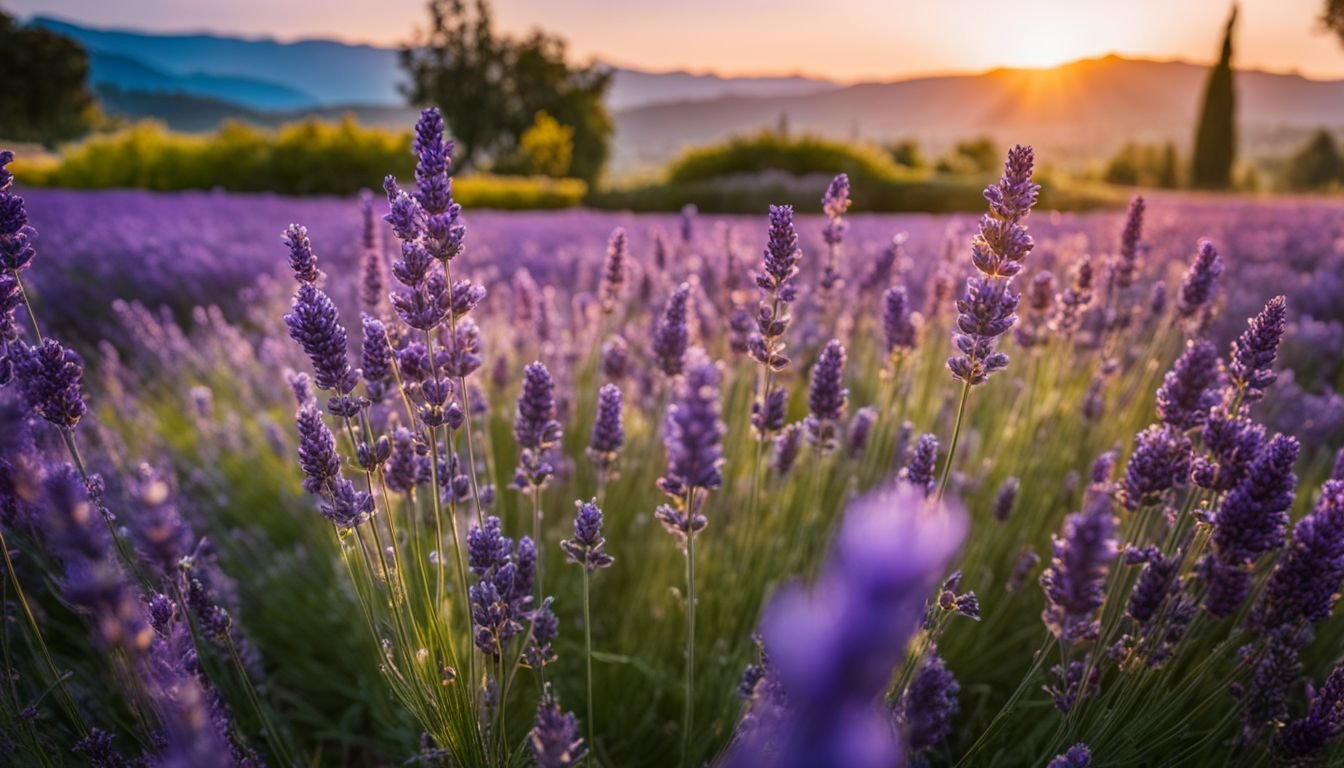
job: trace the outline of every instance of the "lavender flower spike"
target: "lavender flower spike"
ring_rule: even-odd
[[[350,368],[347,356],[347,334],[340,322],[336,306],[326,294],[311,283],[303,282],[294,298],[292,311],[284,316],[290,335],[310,358],[315,372],[315,382],[318,388],[333,390],[342,395],[349,394],[357,382],[357,374]]]
[[[1115,284],[1117,288],[1126,289],[1133,285],[1138,267],[1138,260],[1141,250],[1141,242],[1145,205],[1144,197],[1136,195],[1130,202],[1122,235],[1119,257],[1114,272]]]
[[[286,245],[290,250],[289,265],[299,283],[316,283],[321,274],[317,267],[317,260],[311,246],[306,227],[298,224],[290,224],[283,234],[283,239]]]
[[[937,457],[939,446],[937,438],[932,433],[926,433],[921,437],[912,451],[910,461],[899,472],[901,479],[918,489],[927,497],[934,489],[936,482],[935,477]]]
[[[622,422],[622,392],[616,384],[608,383],[602,386],[599,391],[597,410],[590,442],[588,448],[588,455],[600,471],[606,472],[615,464],[617,456],[624,443],[624,432]]]
[[[844,386],[844,368],[846,361],[845,347],[837,339],[831,339],[824,348],[812,372],[808,400],[810,414],[806,423],[810,438],[824,453],[833,450],[838,421],[842,420],[849,393]]]
[[[88,410],[81,392],[83,362],[77,353],[64,347],[53,339],[46,337],[39,346],[31,347],[21,344],[11,347],[10,354],[19,391],[26,406],[54,426],[64,429],[73,429]]]
[[[581,565],[590,572],[609,567],[613,564],[614,558],[605,551],[605,540],[602,535],[603,515],[595,500],[588,502],[575,502],[578,509],[573,526],[574,533],[573,538],[561,541],[561,546],[570,561]]]
[[[536,765],[540,768],[570,768],[583,760],[587,755],[587,748],[579,732],[578,722],[573,713],[563,713],[548,686],[538,707],[534,726],[529,736],[529,742]]]
[[[1344,577],[1344,481],[1330,480],[1323,486],[1320,499],[1315,509],[1296,523],[1291,544],[1286,554],[1277,564],[1252,615],[1251,623],[1270,631],[1282,626],[1300,622],[1320,623],[1329,619]]]
[[[1094,637],[1099,627],[1094,615],[1104,600],[1105,581],[1116,552],[1115,523],[1110,497],[1100,494],[1090,495],[1085,510],[1066,518],[1062,535],[1053,540],[1054,557],[1040,578],[1048,602],[1042,617],[1050,631],[1062,640],[1072,641]]]
[[[1186,350],[1166,375],[1156,395],[1158,413],[1164,422],[1184,431],[1204,424],[1208,419],[1210,409],[1219,402],[1220,396],[1218,389],[1221,379],[1218,356],[1215,347],[1208,341],[1200,340],[1189,343]]]
[[[687,314],[687,308],[690,292],[690,284],[682,283],[670,296],[654,331],[651,347],[660,369],[668,377],[679,375],[686,366],[686,353],[689,341],[689,330]]]
[[[1249,327],[1232,345],[1231,361],[1228,367],[1231,381],[1244,401],[1253,402],[1263,397],[1264,391],[1276,380],[1273,365],[1286,325],[1287,302],[1285,296],[1276,296],[1268,302],[1262,311],[1249,321]]]
[[[1090,768],[1092,761],[1092,754],[1087,745],[1080,742],[1072,746],[1064,753],[1057,756],[1048,763],[1047,768]]]
[[[678,381],[673,402],[668,411],[662,435],[667,455],[666,473],[658,480],[658,488],[674,499],[682,499],[690,489],[711,490],[719,488],[722,483],[722,442],[727,430],[720,416],[720,372],[716,364],[698,347],[689,352],[685,375]]]
[[[554,382],[547,368],[541,362],[534,362],[525,367],[523,385],[517,401],[514,435],[520,449],[519,466],[517,481],[520,487],[540,487],[554,470],[548,460],[549,451],[562,437],[561,427],[556,418],[557,410],[554,393]]]
[[[933,592],[965,534],[965,516],[961,509],[940,504],[931,508],[920,493],[899,484],[860,497],[848,506],[830,557],[810,591],[796,585],[779,591],[766,609],[760,627],[769,656],[769,681],[759,681],[756,687],[777,685],[788,694],[780,712],[736,739],[725,764],[733,768],[764,765],[780,768],[828,766],[875,768],[902,764],[902,751],[879,699],[890,683],[894,668],[903,660],[908,639],[918,627],[928,595]]]
[[[887,289],[883,295],[883,326],[888,356],[893,357],[913,349],[916,344],[918,330],[917,317],[910,311],[908,295],[904,286],[894,286]]]
[[[1308,711],[1303,717],[1291,722],[1279,732],[1278,747],[1285,757],[1300,759],[1313,757],[1323,752],[1330,742],[1338,738],[1344,731],[1344,666],[1337,666],[1311,700]]]
[[[1217,278],[1222,274],[1223,266],[1219,255],[1209,239],[1201,239],[1195,258],[1185,274],[1180,290],[1178,312],[1182,318],[1190,319],[1203,311],[1212,299],[1215,291]]]
[[[615,309],[619,300],[621,289],[625,281],[627,250],[627,236],[623,229],[617,228],[612,233],[609,239],[601,289],[602,312],[611,314]]]
[[[952,720],[959,712],[958,694],[960,690],[959,685],[941,657],[933,655],[922,666],[896,706],[894,713],[898,725],[903,735],[907,752],[911,754],[922,753],[941,743],[951,731]]]

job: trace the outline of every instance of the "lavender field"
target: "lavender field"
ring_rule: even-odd
[[[1013,148],[979,215],[849,215],[863,188],[838,175],[809,210],[777,206],[753,216],[672,215],[464,211],[451,199],[452,145],[432,109],[415,126],[415,179],[372,179],[361,198],[38,190],[0,176],[0,547],[5,553],[0,763],[47,766],[674,766],[755,767],[1344,765],[1344,620],[1334,614],[1344,563],[1344,209],[1327,200],[1158,193],[1134,199],[1127,210],[1057,214],[1035,186],[1032,148]]]

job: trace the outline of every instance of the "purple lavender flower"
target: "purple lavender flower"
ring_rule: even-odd
[[[1269,629],[1297,622],[1321,623],[1329,618],[1344,577],[1344,481],[1329,480],[1324,484],[1317,507],[1295,524],[1292,542],[1283,558],[1277,564],[1251,617],[1252,624]]]
[[[1167,304],[1167,294],[1165,281],[1158,280],[1153,284],[1149,301],[1149,309],[1152,316],[1159,316],[1165,311]]]
[[[871,430],[877,419],[878,413],[875,407],[865,406],[854,413],[847,431],[848,453],[852,458],[863,454],[867,446]]]
[[[905,467],[900,470],[899,474],[901,479],[918,489],[926,496],[930,495],[936,484],[936,465],[939,446],[937,438],[932,433],[925,433],[919,440],[911,452],[911,456]]]
[[[1004,369],[1008,363],[1008,356],[994,349],[997,338],[1012,327],[1017,318],[1015,312],[1021,296],[1010,291],[1010,280],[984,276],[967,277],[965,296],[957,301],[958,314],[957,323],[958,333],[954,334],[954,344],[961,354],[948,359],[947,364],[954,378],[972,385],[983,383],[994,373]]]
[[[769,220],[768,243],[763,255],[765,273],[757,277],[757,283],[764,291],[778,293],[783,291],[798,271],[798,265],[802,257],[798,236],[794,227],[794,212],[792,206],[787,205],[773,206],[769,206]],[[782,300],[791,301],[791,296]]]
[[[622,422],[622,393],[617,385],[609,383],[600,387],[596,414],[592,434],[588,448],[588,454],[599,470],[605,472],[613,466],[624,442],[624,432]]]
[[[847,510],[831,555],[810,592],[797,585],[779,591],[766,609],[761,624],[765,647],[769,649],[769,676],[787,694],[778,716],[762,720],[735,740],[727,759],[727,766],[770,765],[782,768],[812,766],[883,767],[900,764],[902,755],[887,715],[880,710],[878,702],[922,617],[926,600],[963,539],[965,524],[961,509],[943,506],[931,510],[920,494],[898,484],[858,498]]]
[[[1218,403],[1221,397],[1218,388],[1221,381],[1221,376],[1216,348],[1208,341],[1201,340],[1188,343],[1187,348],[1164,378],[1163,383],[1156,392],[1158,414],[1164,422],[1182,430],[1187,430],[1204,424],[1212,407]]]
[[[958,696],[960,689],[955,677],[947,668],[943,659],[935,654],[925,662],[901,697],[893,711],[897,726],[902,734],[907,752],[912,755],[925,752],[942,742],[950,733],[953,719],[960,711]]]
[[[810,414],[806,422],[810,438],[824,453],[833,450],[838,421],[842,419],[848,396],[848,391],[843,384],[846,353],[844,346],[836,339],[832,339],[826,345],[812,371],[808,399]]]
[[[81,391],[83,363],[77,353],[64,347],[52,338],[46,338],[36,348],[21,344],[11,347],[10,353],[19,390],[25,406],[59,429],[74,429],[87,410]]]
[[[1285,721],[1288,716],[1287,698],[1290,691],[1300,680],[1303,668],[1298,655],[1309,639],[1309,634],[1295,628],[1284,628],[1271,634],[1261,653],[1250,685],[1240,703],[1242,726],[1241,743],[1252,744],[1264,729]]]
[[[1028,348],[1042,344],[1046,341],[1046,332],[1055,305],[1056,293],[1056,281],[1053,273],[1047,270],[1041,270],[1036,273],[1026,291],[1027,313],[1025,321],[1014,330],[1014,337],[1020,346]]]
[[[1144,554],[1146,561],[1138,579],[1131,592],[1127,608],[1129,615],[1143,626],[1153,618],[1168,596],[1174,592],[1177,587],[1176,578],[1182,559],[1177,556],[1164,556],[1155,549]]]
[[[588,502],[575,502],[578,509],[573,525],[574,533],[572,539],[561,540],[561,546],[570,561],[581,565],[590,572],[611,566],[615,559],[605,551],[605,540],[602,534],[603,515],[595,500]]]
[[[35,253],[34,241],[36,237],[36,231],[29,226],[23,198],[9,191],[14,177],[6,166],[14,160],[14,153],[4,149],[0,154],[0,269],[16,275],[28,268]]]
[[[615,310],[625,278],[628,245],[625,231],[618,227],[612,233],[609,239],[601,289],[602,311],[609,314]]]
[[[663,431],[663,439],[667,457],[666,471],[658,481],[658,488],[675,500],[682,500],[692,490],[711,490],[719,488],[723,481],[721,469],[723,463],[722,444],[727,429],[720,417],[720,370],[700,348],[693,348],[688,355],[685,374],[677,381],[674,401],[668,410]]]
[[[1244,401],[1253,402],[1263,397],[1264,392],[1276,379],[1273,365],[1286,325],[1287,304],[1285,296],[1277,296],[1268,302],[1262,311],[1248,322],[1249,327],[1232,345],[1231,360],[1228,367],[1231,382]]]
[[[313,251],[306,227],[298,224],[290,224],[281,237],[290,251],[289,265],[294,274],[296,280],[301,283],[316,283],[322,274],[317,267],[317,259]]]
[[[368,190],[362,190],[359,199],[362,223],[361,246],[361,275],[360,294],[361,304],[365,312],[375,316],[379,315],[383,305],[387,282],[386,265],[382,245],[381,234],[374,211],[373,196]]]
[[[1265,429],[1244,416],[1230,416],[1223,406],[1217,406],[1211,410],[1202,430],[1202,439],[1207,453],[1196,458],[1192,466],[1190,475],[1192,482],[1200,487],[1221,492],[1229,490],[1243,477],[1250,463],[1259,452],[1266,439]]]
[[[799,270],[798,265],[802,255],[798,245],[798,236],[793,224],[793,209],[789,206],[771,206],[769,210],[769,229],[767,246],[763,253],[764,272],[753,276],[762,296],[755,315],[756,331],[747,337],[747,350],[751,357],[769,371],[780,371],[788,365],[789,358],[779,340],[787,330],[791,321],[787,306],[796,298],[796,287],[791,283]],[[779,427],[764,429],[758,424],[758,433],[762,435]],[[758,410],[762,407],[760,402],[755,402],[752,410]],[[763,392],[763,397],[769,397],[772,392]]]
[[[788,392],[784,387],[771,387],[769,392],[761,399],[753,402],[751,422],[758,435],[767,435],[778,431],[784,427],[787,418]]]
[[[1338,738],[1344,731],[1344,666],[1337,666],[1330,674],[1326,681],[1311,699],[1307,713],[1302,717],[1287,724],[1279,733],[1277,746],[1282,754],[1290,758],[1310,758],[1323,752],[1330,742]]]
[[[1119,256],[1114,273],[1115,284],[1117,288],[1126,289],[1133,285],[1138,267],[1138,258],[1142,250],[1141,242],[1145,205],[1144,197],[1136,195],[1130,202],[1122,235]]]
[[[357,382],[357,374],[350,368],[347,357],[347,334],[340,322],[336,306],[326,294],[312,284],[304,282],[294,298],[292,311],[284,316],[290,335],[309,357],[314,367],[316,385],[320,389],[333,390],[342,395],[350,394]]]
[[[1204,310],[1211,301],[1215,293],[1217,278],[1222,274],[1223,266],[1219,255],[1209,239],[1201,239],[1193,262],[1186,272],[1181,287],[1177,309],[1182,318],[1191,319]]]
[[[370,494],[356,489],[351,481],[337,477],[330,486],[330,499],[321,503],[319,507],[321,514],[340,529],[353,529],[367,521],[374,512],[374,500]]]
[[[801,424],[794,423],[784,426],[775,438],[773,450],[773,467],[776,473],[781,476],[787,475],[794,464],[800,452],[804,430]]]
[[[551,449],[562,437],[561,426],[556,419],[557,411],[552,377],[546,367],[540,362],[534,362],[525,367],[523,386],[518,398],[514,430],[515,439],[520,449],[519,472],[524,485],[539,487],[553,473],[547,457]]]
[[[1085,743],[1077,743],[1071,747],[1064,753],[1057,756],[1050,761],[1047,768],[1090,768],[1092,761],[1092,753]]]
[[[412,150],[417,159],[415,174],[418,189],[416,198],[427,213],[436,214],[445,212],[451,203],[450,195],[451,189],[448,177],[451,163],[452,143],[444,141],[444,122],[438,108],[430,108],[422,111],[415,127]]]
[[[361,348],[361,373],[370,391],[370,396],[376,401],[381,399],[383,385],[392,379],[393,374],[392,363],[392,352],[384,324],[380,321],[366,314],[362,319],[363,334]]]
[[[654,331],[651,348],[661,370],[667,378],[681,374],[685,367],[689,336],[687,309],[691,286],[687,283],[682,283],[670,296]]]
[[[847,228],[843,218],[851,204],[849,180],[847,174],[838,174],[829,184],[822,198],[821,203],[823,212],[827,218],[827,223],[823,231],[823,237],[828,246],[839,246],[843,241],[845,232]]]
[[[540,669],[557,659],[551,644],[559,635],[559,621],[551,607],[554,599],[547,597],[537,609],[528,613],[531,627],[522,658],[531,669]]]
[[[1217,550],[1201,560],[1200,571],[1209,589],[1203,605],[1213,616],[1220,617],[1230,615],[1244,602],[1251,589],[1250,566],[1265,552],[1283,546],[1288,517],[1287,511],[1292,505],[1297,478],[1292,470],[1300,448],[1294,438],[1277,434],[1268,441],[1248,467],[1245,477],[1224,496],[1214,515],[1212,540]]]
[[[88,734],[75,743],[71,748],[72,752],[85,758],[94,768],[132,768],[135,764],[126,758],[115,748],[113,735],[98,728],[94,727],[89,729]]]
[[[1021,482],[1015,477],[1008,477],[1001,484],[996,493],[992,508],[993,517],[1000,522],[1004,522],[1010,517],[1016,502]]]
[[[1112,560],[1116,557],[1115,523],[1110,497],[1099,494],[1090,496],[1083,511],[1066,517],[1062,534],[1054,538],[1052,545],[1054,556],[1040,579],[1048,603],[1042,617],[1048,629],[1061,640],[1072,641],[1095,636],[1099,627],[1094,615],[1105,599],[1105,582]]]
[[[1068,287],[1055,297],[1055,313],[1050,322],[1053,329],[1068,336],[1073,333],[1081,324],[1084,312],[1093,300],[1094,267],[1090,255],[1083,254],[1072,267],[1072,279]]]
[[[487,574],[499,570],[509,561],[513,545],[512,541],[503,535],[501,521],[497,516],[487,516],[482,526],[473,525],[468,533],[467,540],[468,566],[478,578],[485,578]]]
[[[579,725],[573,713],[563,713],[554,697],[547,688],[538,707],[535,723],[529,737],[532,753],[538,768],[569,768],[579,763],[587,756],[588,750],[579,732]]]
[[[1123,485],[1125,505],[1131,509],[1157,503],[1166,491],[1184,484],[1189,474],[1192,448],[1189,439],[1178,429],[1169,425],[1151,425],[1137,436],[1134,450],[1126,467]]]
[[[904,286],[895,286],[887,289],[883,296],[883,326],[888,356],[894,356],[913,349],[916,343],[918,328],[910,310],[908,296]]]
[[[629,371],[629,360],[628,347],[623,337],[619,335],[614,335],[603,343],[601,350],[601,361],[603,375],[612,382],[619,382],[625,378]]]

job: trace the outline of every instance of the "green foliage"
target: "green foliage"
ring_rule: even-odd
[[[1344,44],[1344,0],[1325,0],[1320,20],[1322,27],[1336,35]]]
[[[602,101],[612,74],[600,66],[574,67],[567,62],[565,41],[537,30],[522,39],[496,35],[486,0],[429,0],[430,31],[401,52],[401,62],[411,81],[405,92],[413,103],[439,106],[459,147],[460,167],[469,167],[485,158],[507,158],[518,146],[539,112],[545,111],[561,124],[574,129],[570,172],[590,182],[599,178],[607,160],[613,125]]]
[[[986,174],[994,172],[1001,165],[1003,153],[995,145],[992,139],[987,136],[958,142],[950,153],[938,161],[937,168],[940,172],[959,174]]]
[[[907,139],[888,146],[886,150],[892,161],[901,166],[908,168],[923,168],[927,163],[918,142],[913,139]]]
[[[1339,184],[1344,173],[1344,160],[1341,156],[1334,138],[1328,131],[1323,129],[1317,131],[1296,153],[1292,155],[1284,172],[1284,183],[1287,188],[1297,191],[1314,191],[1328,189]]]
[[[1104,180],[1110,184],[1164,188],[1176,188],[1179,184],[1179,175],[1177,155],[1174,144],[1169,142],[1164,145],[1148,145],[1128,143],[1110,160],[1104,173]]]
[[[831,177],[828,173],[819,172],[801,176],[770,174],[716,178],[670,183],[655,183],[592,191],[584,203],[593,208],[649,212],[658,211],[675,212],[689,201],[694,201],[700,211],[707,213],[759,214],[773,204],[792,204],[801,212],[819,211],[817,189],[824,187]],[[856,190],[852,210],[856,212],[913,212],[946,213],[979,211],[984,208],[983,182],[975,178],[925,174],[869,181]],[[1126,197],[1113,189],[1046,179],[1041,197],[1042,205],[1057,210],[1087,210],[1124,205]]]
[[[493,165],[491,169],[498,173],[515,173],[539,175],[561,178],[568,176],[572,161],[574,128],[562,125],[546,112],[542,111],[537,113],[534,123],[521,136],[518,149],[508,157]]]
[[[1235,101],[1233,74],[1231,66],[1232,38],[1237,12],[1235,5],[1227,22],[1220,59],[1210,72],[1204,96],[1203,106],[1196,131],[1190,178],[1191,186],[1204,189],[1228,189],[1232,182],[1232,170],[1236,154]]]
[[[103,188],[142,188],[160,191],[215,188],[246,192],[268,191],[286,195],[349,194],[376,186],[389,171],[404,179],[414,173],[408,134],[362,127],[348,117],[337,124],[308,119],[270,132],[232,121],[208,136],[171,133],[158,123],[142,122],[116,133],[97,135],[66,149],[57,161],[22,165],[25,180],[29,185],[94,189]],[[517,178],[467,176],[456,181],[453,193],[460,202],[471,207],[517,209],[579,206],[588,187],[581,180],[539,177]]]
[[[0,136],[13,141],[38,142],[49,145],[81,135],[97,121],[99,115],[96,103],[87,86],[88,68],[87,54],[77,42],[44,28],[22,26],[0,8],[0,72],[4,72],[5,84],[0,90]]]
[[[666,173],[666,180],[672,184],[699,182],[725,177],[776,171],[792,175],[848,173],[854,183],[879,182],[899,179],[907,176],[892,160],[876,148],[849,144],[816,136],[789,137],[774,131],[764,131],[754,135],[736,137],[719,144],[688,150],[670,165]]]

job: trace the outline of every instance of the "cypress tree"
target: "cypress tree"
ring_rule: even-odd
[[[1235,4],[1227,23],[1220,59],[1210,72],[1205,91],[1203,108],[1196,131],[1190,178],[1193,187],[1208,189],[1228,189],[1231,185],[1232,170],[1236,149],[1234,81],[1231,67],[1232,37],[1237,11]]]

